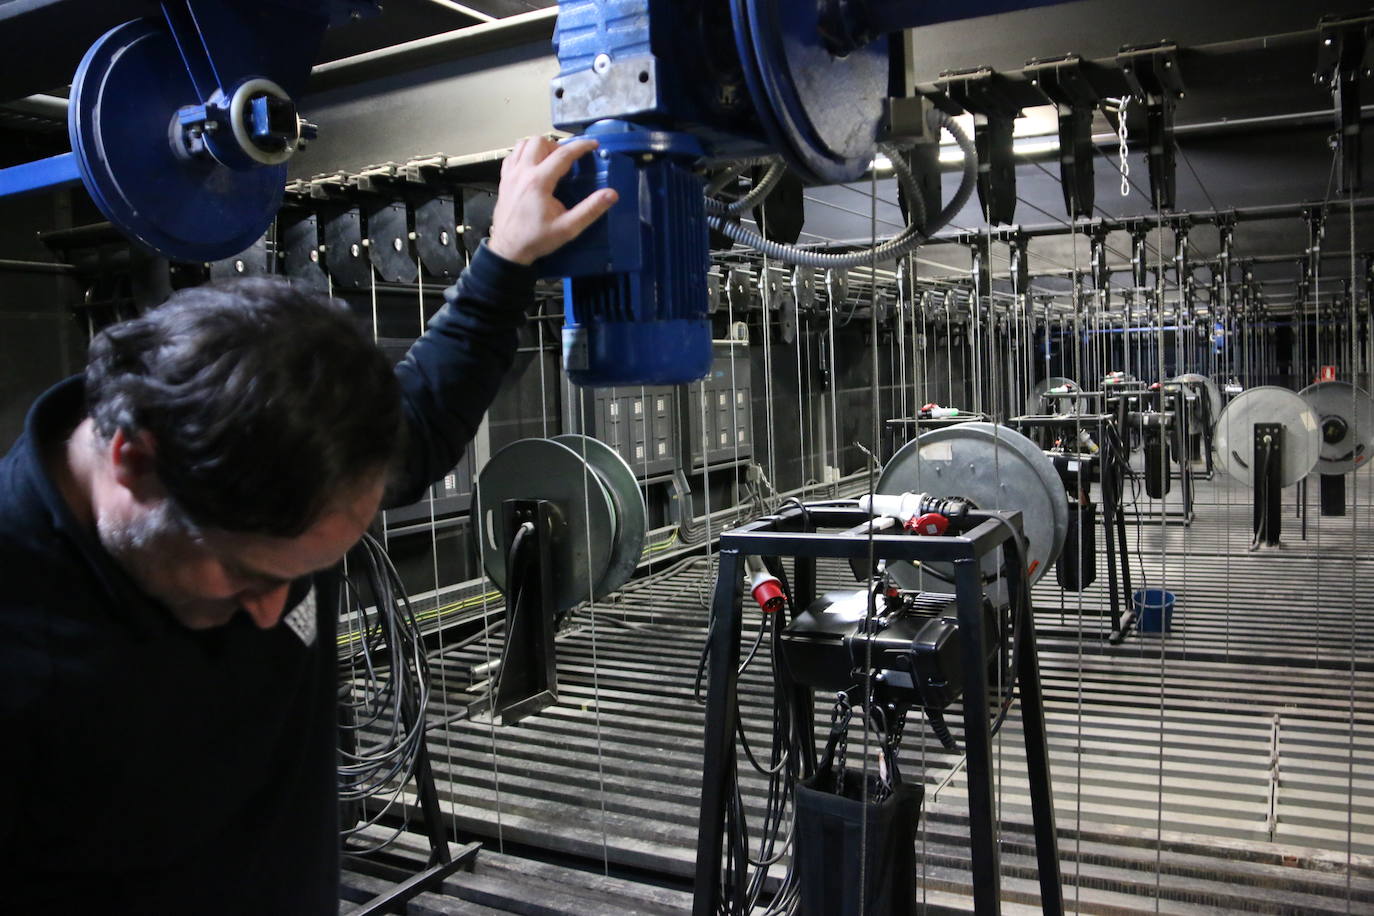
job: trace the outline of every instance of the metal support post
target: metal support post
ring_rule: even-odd
[[[741,574],[742,557],[737,549],[722,548],[719,552],[717,580],[712,606],[708,648],[710,653],[700,816],[695,877],[694,916],[714,916],[720,909],[720,876],[726,812],[729,800],[726,796],[730,772],[735,765],[735,735],[737,720],[737,672],[742,621]]]
[[[1031,798],[1042,912],[1048,916],[1058,916],[1064,912],[1062,883],[1057,852],[1057,837],[1042,689],[1039,672],[1034,619],[1024,561],[1018,546],[1007,565],[1012,572],[1007,578],[1009,599],[1019,618],[1022,646],[1016,674],[1018,681],[1029,790]]]
[[[993,765],[991,750],[991,720],[988,705],[987,656],[979,562],[973,559],[959,559],[954,566],[964,679],[963,709],[974,905],[974,911],[981,916],[994,916],[1000,912],[1000,855],[995,832],[996,816]]]

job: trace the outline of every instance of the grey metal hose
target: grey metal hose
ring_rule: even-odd
[[[812,251],[772,241],[719,213],[708,213],[708,222],[711,227],[737,242],[759,250],[768,256],[787,263],[816,268],[849,268],[897,260],[913,250],[950,222],[967,204],[976,188],[978,165],[976,149],[971,139],[951,117],[942,113],[939,125],[951,135],[964,153],[963,173],[960,185],[951,201],[940,213],[933,224],[922,227],[920,218],[913,219],[911,224],[897,236],[871,249],[843,254]],[[889,157],[916,216],[917,209],[923,209],[923,201],[914,177],[902,156],[894,150]]]

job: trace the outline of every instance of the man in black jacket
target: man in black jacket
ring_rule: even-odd
[[[517,331],[533,293],[533,262],[577,235],[614,203],[614,192],[599,191],[568,211],[551,195],[555,184],[593,143],[529,139],[518,144],[503,168],[492,232],[405,360],[393,370],[340,306],[269,279],[185,290],[142,318],[107,329],[93,341],[87,372],[51,388],[32,408],[23,433],[0,467],[0,912],[327,913],[337,909],[339,863],[335,768],[337,564],[382,506],[410,503],[458,462],[513,358]]]

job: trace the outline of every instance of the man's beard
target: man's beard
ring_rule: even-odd
[[[98,517],[96,525],[100,543],[113,556],[121,561],[144,554],[158,538],[185,531],[185,527],[177,518],[169,500],[164,499],[133,520],[114,521],[104,515]]]
[[[130,576],[142,592],[162,605],[182,624],[193,629],[203,629],[227,623],[239,609],[236,601],[193,597],[169,586],[168,565],[176,562],[176,544],[189,542],[196,537],[194,529],[169,500],[163,499],[133,520],[113,521],[106,517],[97,518],[96,527],[100,544]]]

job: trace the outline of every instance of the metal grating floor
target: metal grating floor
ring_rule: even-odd
[[[1286,550],[1249,554],[1249,492],[1208,481],[1199,485],[1197,518],[1190,527],[1146,523],[1130,529],[1148,578],[1179,595],[1174,631],[1167,637],[1134,634],[1119,648],[1105,645],[1105,571],[1085,593],[1063,593],[1049,576],[1035,589],[1065,887],[1070,909],[1083,913],[1374,912],[1374,613],[1365,511],[1361,509],[1361,559],[1351,561],[1351,519],[1310,519],[1308,548],[1285,518]],[[705,635],[711,569],[702,558],[579,616],[559,640],[560,702],[512,728],[467,716],[473,666],[499,654],[499,643],[479,644],[436,658],[432,740],[444,811],[456,833],[486,842],[475,872],[450,878],[442,893],[410,905],[414,912],[626,913],[684,912],[695,847],[703,714],[692,693],[698,657]],[[927,782],[920,885],[929,912],[971,910],[962,782],[955,757],[912,725],[904,748],[904,771]],[[1038,898],[1016,713],[1012,713],[999,741],[1005,911],[1034,910]],[[752,739],[763,745],[770,708],[766,659],[761,657],[741,679],[741,709]],[[757,821],[763,780],[742,764],[741,781]],[[353,891],[376,877],[355,869],[347,877]],[[572,898],[538,892],[542,881],[565,888]],[[846,586],[853,580],[836,568],[828,585]]]

